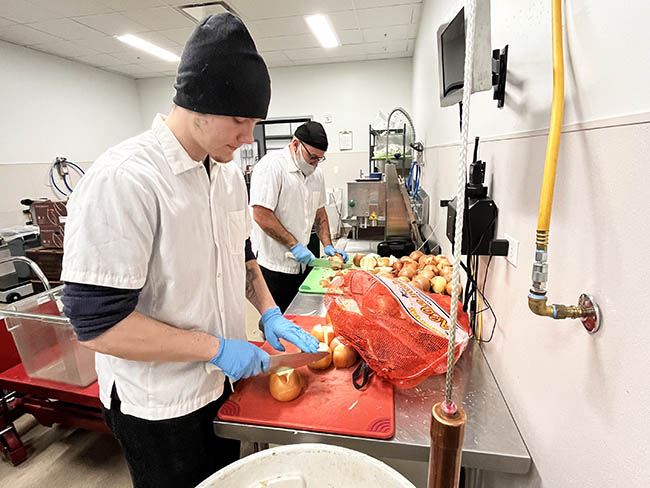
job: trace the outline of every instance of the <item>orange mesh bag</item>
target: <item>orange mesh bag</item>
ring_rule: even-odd
[[[411,285],[395,279],[376,276],[364,271],[353,271],[333,282],[325,297],[328,319],[332,324],[337,335],[341,336],[356,349],[368,365],[377,375],[390,381],[397,387],[404,389],[415,387],[430,375],[446,373],[447,367],[448,332],[450,320],[450,296],[426,293]],[[458,359],[467,346],[470,336],[468,316],[459,306],[454,362]]]

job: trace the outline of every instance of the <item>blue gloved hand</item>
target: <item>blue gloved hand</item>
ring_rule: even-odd
[[[316,258],[313,253],[307,249],[302,245],[302,244],[298,243],[289,249],[297,261],[303,264],[308,265]]]
[[[285,347],[280,343],[279,338],[282,338],[295,345],[303,351],[314,354],[318,351],[319,343],[317,339],[296,325],[285,318],[284,318],[278,306],[265,311],[261,318],[266,339],[273,348],[279,351],[285,351]]]
[[[270,358],[269,354],[258,347],[244,340],[226,339],[219,337],[220,341],[220,347],[217,355],[209,361],[220,369],[233,381],[257,375],[264,371],[268,370],[270,363]]]
[[[348,259],[348,255],[344,251],[335,249],[332,245],[329,245],[324,248],[325,255],[326,254],[329,256],[333,256],[337,254],[341,255],[344,261],[344,263],[347,263]]]

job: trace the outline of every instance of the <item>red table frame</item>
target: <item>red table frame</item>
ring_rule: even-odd
[[[105,433],[111,433],[103,419],[97,381],[86,387],[81,387],[52,381],[29,377],[20,361],[11,336],[6,330],[3,320],[0,320],[0,350],[4,366],[9,368],[0,374],[0,389],[17,392],[7,404],[7,409],[0,409],[0,447],[15,466],[27,458],[27,452],[12,422],[25,413],[31,413],[41,424],[49,427],[56,423],[71,427],[77,427]]]

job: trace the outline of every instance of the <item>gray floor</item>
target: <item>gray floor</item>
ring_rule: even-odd
[[[52,488],[91,487],[114,488],[130,487],[131,483],[127,466],[117,442],[112,436],[78,429],[70,429],[59,426],[49,428],[39,425],[31,415],[25,415],[16,422],[16,426],[29,453],[28,459],[18,466],[14,466],[2,456],[0,464],[0,478],[2,487],[13,488],[43,487]]]

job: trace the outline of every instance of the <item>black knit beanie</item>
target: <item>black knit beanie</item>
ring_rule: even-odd
[[[267,115],[271,92],[269,75],[265,62],[257,51],[255,44],[243,22],[237,17],[229,13],[210,15],[201,21],[190,36],[183,49],[175,83],[176,94],[173,100],[174,104],[192,111],[200,113],[264,119]]]
[[[325,131],[323,127],[320,123],[313,121],[309,121],[299,126],[294,133],[295,137],[302,142],[322,151],[326,151],[328,147],[328,139]]]

